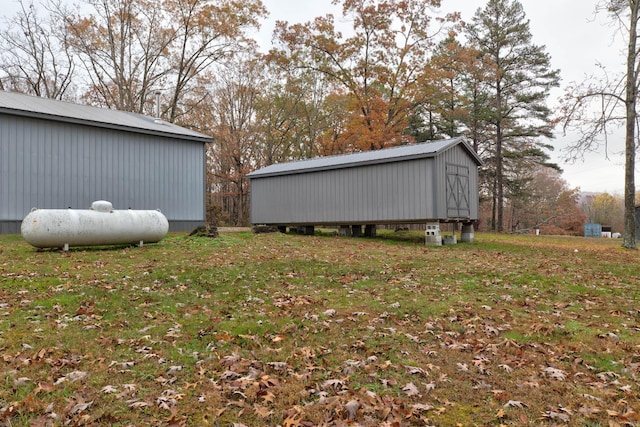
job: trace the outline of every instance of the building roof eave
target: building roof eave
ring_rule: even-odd
[[[307,173],[355,167],[435,157],[441,153],[455,146],[462,144],[464,148],[479,166],[482,165],[482,161],[463,136],[449,139],[394,147],[387,149],[315,158],[271,165],[253,172],[247,175],[250,179]]]
[[[0,114],[11,115],[25,117],[111,129],[123,130],[131,132],[190,140],[204,143],[211,142],[212,138],[198,132],[140,114],[81,105],[52,99],[44,98],[12,92],[0,91]]]

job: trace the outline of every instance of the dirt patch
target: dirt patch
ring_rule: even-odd
[[[218,231],[219,232],[223,233],[240,232],[247,232],[251,231],[251,227],[217,227]]]

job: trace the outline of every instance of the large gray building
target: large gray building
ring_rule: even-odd
[[[477,220],[479,199],[478,186],[478,167],[483,163],[463,137],[402,146],[388,149],[313,159],[272,165],[248,174],[251,182],[251,223],[281,226],[350,225],[439,222],[457,222],[468,223]]]
[[[143,115],[91,107],[15,93],[0,91],[0,233],[19,233],[22,219],[35,207],[49,209],[67,208],[86,209],[96,200],[109,200],[116,209],[160,209],[168,219],[171,231],[187,231],[205,223],[205,143],[210,142],[210,137]]]

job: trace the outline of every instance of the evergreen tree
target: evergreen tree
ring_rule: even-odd
[[[424,121],[429,125],[429,139],[437,139],[455,137],[461,135],[463,130],[463,121],[467,115],[468,102],[463,91],[464,87],[463,81],[474,58],[475,50],[463,47],[452,32],[434,48],[434,53],[426,64],[418,78],[419,87],[418,92],[422,113],[425,117]]]
[[[492,229],[504,231],[504,200],[509,196],[508,187],[509,182],[517,183],[520,170],[507,166],[510,159],[517,159],[520,165],[527,164],[548,163],[549,157],[542,149],[551,150],[551,146],[540,143],[540,137],[552,137],[551,111],[546,104],[550,89],[559,85],[559,71],[551,69],[550,58],[544,47],[533,44],[529,24],[521,3],[516,0],[489,0],[485,8],[477,11],[466,31],[469,44],[480,52],[493,66],[493,71],[486,82],[490,90],[490,99],[482,115],[492,128],[491,149],[486,150],[491,153],[495,180],[493,194],[495,218]],[[532,153],[531,162],[522,162],[522,156]]]

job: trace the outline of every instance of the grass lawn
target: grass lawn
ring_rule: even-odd
[[[35,250],[16,235],[0,235],[0,425],[13,426],[244,426],[483,426],[518,425],[623,426],[640,424],[640,252],[623,250],[618,240],[477,234],[475,243],[440,247],[424,247],[422,233],[389,233],[374,239],[272,234],[224,233],[217,239],[171,234],[161,242],[143,247],[75,248],[68,252]]]

